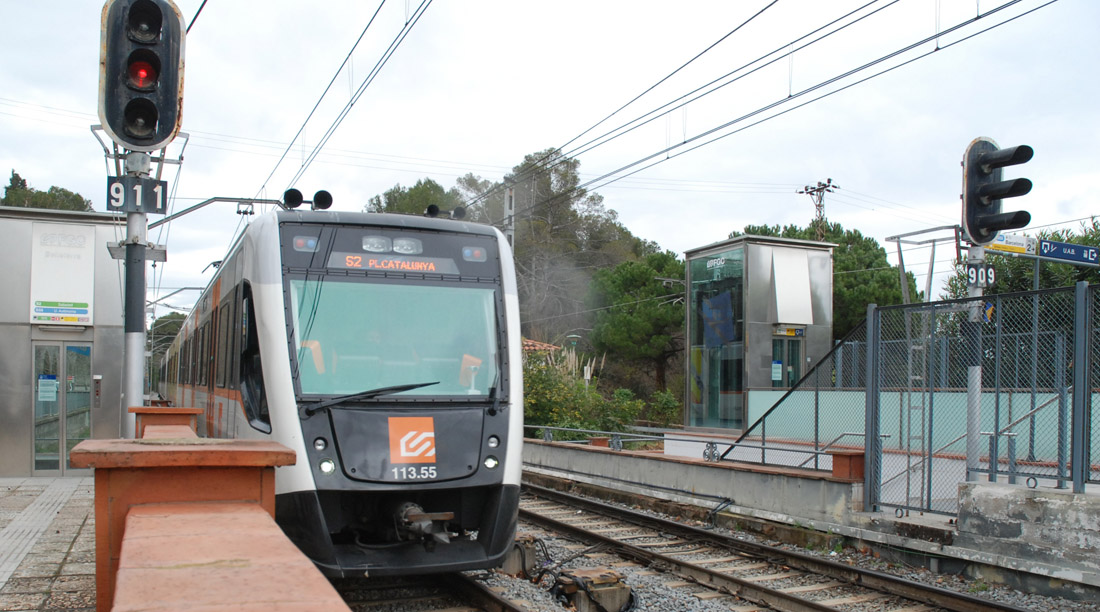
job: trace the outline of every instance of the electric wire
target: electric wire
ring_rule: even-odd
[[[959,23],[950,28],[818,83],[786,98],[768,104],[746,114],[700,133],[681,143],[667,147],[570,189],[516,210],[515,215],[532,210],[537,206],[587,191],[590,186],[592,191],[722,139],[764,122],[845,90],[929,56],[939,50],[951,47],[1013,21],[1054,3],[1059,0],[1050,0],[1046,3],[941,47],[932,50],[806,101],[733,130],[703,141],[682,151],[673,152],[684,146],[706,138],[730,127],[780,106],[792,100],[806,95],[881,63],[975,22],[988,17],[1022,1],[1014,0],[979,15],[973,19]],[[646,165],[641,165],[662,155],[666,156]]]
[[[365,91],[374,80],[419,20],[430,6],[433,0],[424,0],[416,8],[411,19],[407,20],[397,35],[375,65],[364,79],[357,90],[315,146],[289,183],[287,187],[292,187],[308,169],[313,162]]]
[[[542,158],[513,178],[513,181],[520,181],[536,172],[548,170],[570,157],[578,156],[647,124],[659,117],[658,113],[663,110],[667,113],[679,109],[712,93],[779,60],[781,56],[746,73],[676,106],[671,106],[775,54],[787,49],[789,55],[797,49],[790,49],[794,44],[804,40],[823,30],[836,24],[866,8],[880,0],[871,1],[848,13],[725,74],[687,93],[570,150],[563,152],[561,159],[547,166],[540,164],[553,157],[553,153]],[[804,45],[797,50],[801,50],[832,35],[901,1],[894,1]],[[483,200],[503,186],[498,185],[467,202],[468,207]],[[582,133],[587,133],[606,120],[606,118]],[[577,136],[570,140],[563,147],[581,138]],[[742,23],[737,29],[746,24]],[[758,14],[749,19],[754,19]]]
[[[185,34],[189,34],[189,33],[195,22],[201,13],[204,7],[206,6],[207,0],[203,0],[200,5],[191,21],[186,28]]]
[[[375,20],[386,1],[382,0],[346,56],[321,94],[313,107],[273,168],[257,192],[257,198],[263,193],[268,183],[274,175],[301,134],[331,88],[336,79],[352,57],[352,55]]]
[[[608,115],[562,145],[559,149],[563,149],[590,132],[653,90],[724,41],[738,31],[750,23],[778,2],[778,0],[774,0],[753,15],[704,49],[689,60],[668,74]]]

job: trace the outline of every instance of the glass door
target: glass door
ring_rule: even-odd
[[[772,375],[772,388],[792,388],[802,376],[802,339],[793,337],[773,338]]]
[[[33,469],[36,475],[58,474],[63,475],[70,470],[68,455],[72,448],[81,441],[91,437],[91,399],[92,395],[91,344],[45,343],[34,343],[33,395],[34,419]]]

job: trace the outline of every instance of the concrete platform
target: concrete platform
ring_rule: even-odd
[[[58,612],[90,612],[95,609],[95,581],[94,494],[92,477],[53,478],[0,478],[0,610],[32,610]]]

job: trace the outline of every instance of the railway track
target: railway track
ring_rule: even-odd
[[[349,607],[355,612],[390,612],[414,610],[420,612],[526,612],[526,609],[502,597],[476,580],[464,574],[444,574],[438,575],[397,578],[369,579],[343,579],[334,581],[334,585]]]
[[[1024,609],[969,595],[906,580],[889,574],[854,567],[805,554],[741,540],[717,533],[532,485],[524,485],[525,495],[521,501],[520,520],[584,542],[604,545],[604,549],[648,568],[671,573],[684,580],[676,586],[700,588],[745,601],[731,602],[730,609],[754,610],[761,606],[797,612],[860,609],[872,609],[890,612],[929,612],[934,610],[973,611],[999,610],[1019,612]]]

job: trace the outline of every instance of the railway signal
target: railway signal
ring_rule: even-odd
[[[101,22],[101,46],[98,112],[103,128],[115,143],[130,150],[148,152],[165,146],[174,139],[180,128],[184,72],[183,68],[185,32],[181,13],[171,0],[108,0],[103,7]]]
[[[1032,182],[1025,178],[1002,180],[1002,167],[1026,163],[1033,157],[1033,149],[1026,145],[1000,149],[994,141],[988,138],[977,138],[969,144],[963,159],[962,225],[966,240],[975,245],[984,245],[992,242],[1001,230],[1024,228],[1030,221],[1030,214],[1026,211],[1002,213],[1001,199],[1020,196],[1030,193]]]

